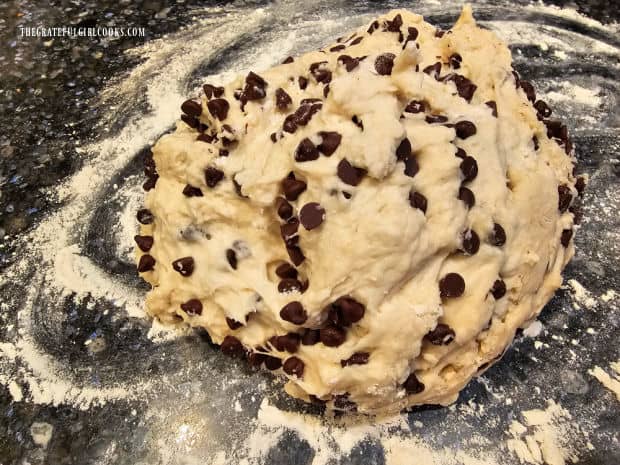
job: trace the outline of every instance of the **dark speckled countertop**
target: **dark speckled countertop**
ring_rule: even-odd
[[[150,382],[157,388],[125,400],[82,409],[67,403],[33,402],[26,381],[31,368],[18,356],[9,366],[0,364],[0,465],[50,464],[162,464],[193,463],[177,449],[168,457],[158,450],[170,424],[152,417],[152,405],[160,405],[167,418],[209,417],[222,428],[194,441],[192,455],[208,465],[212,452],[230,443],[233,453],[255,418],[262,396],[285,410],[304,411],[308,408],[282,397],[267,375],[254,373],[241,366],[233,367],[214,350],[204,333],[155,345],[147,335],[150,324],[144,320],[122,316],[107,303],[82,298],[78,303],[70,293],[55,301],[23,298],[40,284],[35,279],[38,262],[30,260],[33,274],[10,272],[11,279],[0,281],[0,344],[16,344],[24,330],[19,312],[27,304],[31,342],[66,370],[74,385],[103,390],[121,377],[132,387]],[[123,114],[111,119],[97,98],[110,81],[123,79],[141,60],[125,51],[175,32],[214,12],[263,8],[275,17],[254,34],[268,34],[270,28],[285,30],[299,20],[285,2],[209,2],[193,0],[100,1],[62,0],[41,1],[13,0],[0,3],[0,274],[24,261],[29,239],[21,240],[45,218],[64,207],[48,191],[84,165],[78,147],[118,132],[127,121]],[[427,425],[423,437],[438,447],[456,445],[478,432],[490,437],[504,432],[517,411],[542,405],[547,398],[555,399],[573,413],[572,421],[587,429],[594,450],[583,450],[579,462],[588,465],[620,465],[619,411],[612,395],[586,373],[595,364],[605,367],[618,358],[618,306],[612,301],[597,300],[595,311],[575,312],[578,288],[561,289],[539,318],[545,329],[538,339],[553,350],[537,351],[531,338],[521,338],[485,376],[496,391],[474,381],[462,395],[458,405],[479,404],[499,423],[491,428],[483,415],[462,426],[453,410],[425,408],[409,413],[408,422]],[[585,127],[568,100],[557,109],[573,133],[581,171],[592,175],[584,203],[584,223],[576,238],[578,252],[566,275],[582,284],[594,298],[620,287],[617,245],[618,220],[620,169],[617,152],[620,148],[618,54],[601,62],[597,55],[577,54],[564,65],[551,61],[551,51],[525,43],[513,47],[517,69],[545,91],[562,92],[553,80],[560,76],[585,88],[597,88],[602,101]],[[617,34],[588,29],[587,23],[522,10],[526,0],[511,2],[482,1],[478,16],[482,21],[520,20],[545,25],[595,39],[617,50],[620,44]],[[123,203],[102,201],[82,248],[92,261],[133,289],[143,289],[131,265],[104,248],[109,219],[117,217]],[[144,27],[144,37],[48,38],[20,37],[19,26]],[[314,17],[365,14],[401,6],[416,10],[416,2],[322,2],[304,2]],[[315,454],[308,442],[287,431],[277,445],[256,463],[310,465]],[[605,25],[620,20],[618,2],[601,0],[549,0],[545,4],[572,7]],[[251,56],[256,45],[245,36],[186,76],[186,89],[194,79],[225,69],[227,58]],[[383,446],[366,440],[330,464],[385,464]],[[138,153],[111,181],[122,187],[124,183],[139,184],[130,176],[139,172]],[[32,424],[38,422],[53,426],[53,432],[44,448],[32,441]],[[455,9],[434,7],[427,19],[445,27],[455,19]],[[24,400],[15,401],[6,379],[14,379],[23,386]],[[96,350],[82,351],[85,340],[106,342]],[[572,339],[585,348],[576,359],[570,357]],[[242,404],[243,413],[225,401],[235,394]],[[206,390],[214,394],[208,406],[197,393]],[[512,406],[498,400],[497,392],[511,399]],[[519,463],[507,455],[502,465]],[[134,102],[123,102],[131,113]]]

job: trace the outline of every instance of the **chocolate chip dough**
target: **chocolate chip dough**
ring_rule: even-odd
[[[207,83],[199,99],[185,101],[176,131],[160,138],[145,163],[145,207],[137,213],[142,232],[136,237],[139,272],[153,286],[146,299],[147,312],[164,323],[204,327],[223,352],[288,377],[288,394],[337,409],[390,412],[418,404],[450,404],[469,380],[499,358],[519,328],[536,316],[562,282],[561,271],[573,255],[573,210],[586,181],[573,175],[572,149],[565,125],[549,118],[551,110],[512,69],[509,49],[491,32],[477,27],[467,6],[451,31],[440,31],[410,11],[392,11],[333,44],[261,72],[251,72],[220,88]]]

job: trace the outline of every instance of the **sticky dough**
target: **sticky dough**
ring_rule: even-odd
[[[137,251],[140,275],[153,286],[145,301],[149,314],[165,323],[204,327],[224,352],[286,376],[288,394],[335,408],[369,412],[398,410],[419,404],[450,404],[469,380],[499,358],[519,328],[535,317],[562,282],[561,271],[573,255],[573,204],[584,181],[574,177],[571,144],[563,124],[550,120],[546,104],[534,101],[532,86],[512,72],[510,50],[494,33],[477,27],[468,6],[452,29],[443,33],[417,15],[403,10],[393,11],[328,46],[260,72],[243,75],[221,88],[206,85],[200,99],[186,102],[175,131],[160,138],[146,162],[147,190]]]

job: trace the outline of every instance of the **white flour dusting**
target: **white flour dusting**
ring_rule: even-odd
[[[619,402],[620,400],[620,360],[611,363],[610,366],[613,375],[609,375],[608,373],[598,366],[596,366],[592,369],[587,372],[591,375],[595,377],[604,387],[611,391],[615,394]]]
[[[573,294],[575,303],[577,306],[577,308],[585,307],[587,309],[591,309],[597,306],[597,300],[593,298],[590,292],[585,288],[575,279],[569,279],[567,282]]]

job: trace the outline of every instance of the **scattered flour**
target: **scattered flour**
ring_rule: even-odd
[[[593,298],[590,292],[585,288],[575,279],[569,279],[567,282],[572,290],[575,303],[580,307],[582,306],[588,309],[594,308],[597,304],[597,300]]]
[[[527,337],[534,338],[540,335],[542,332],[544,328],[542,323],[538,320],[535,320],[529,324],[529,326],[523,330],[523,335]]]
[[[600,296],[600,298],[603,302],[607,303],[617,298],[618,297],[618,293],[614,290],[610,289]]]
[[[53,426],[47,423],[43,422],[36,422],[31,425],[30,431],[32,438],[35,444],[40,447],[46,448],[52,436],[53,432]]]
[[[601,368],[597,366],[587,372],[591,375],[595,377],[603,386],[614,393],[620,402],[620,360],[617,361],[611,363],[610,367],[614,376],[611,376]]]
[[[579,86],[579,85],[564,82],[559,84],[559,87],[557,91],[553,91],[545,93],[545,100],[552,102],[559,102],[568,101],[582,105],[594,107],[600,106],[602,102],[602,98],[599,95],[602,89],[595,87],[590,89]]]

